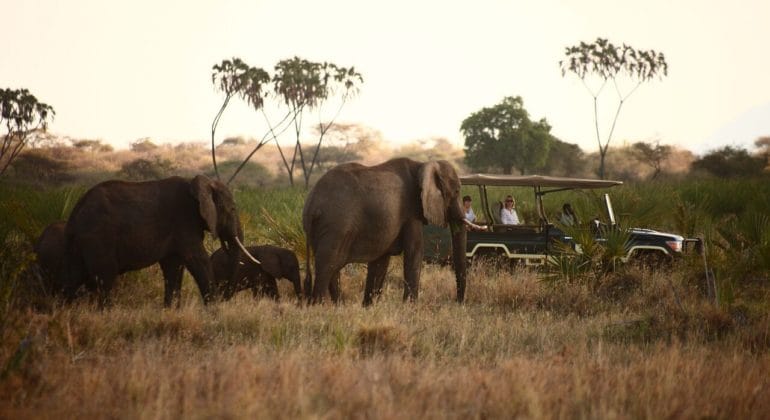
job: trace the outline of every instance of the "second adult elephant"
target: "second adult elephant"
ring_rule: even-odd
[[[439,226],[449,225],[452,231],[453,260],[457,287],[457,301],[463,302],[466,282],[466,270],[464,212],[459,201],[460,183],[456,172],[449,162],[441,160],[423,163],[400,157],[372,167],[354,163],[339,165],[322,176],[308,195],[303,212],[303,226],[309,247],[314,253],[316,277],[312,290],[311,300],[318,303],[329,286],[334,302],[339,300],[338,282],[340,269],[349,263],[367,263],[368,267],[363,302],[364,306],[372,304],[373,297],[380,294],[391,256],[403,253],[404,279],[404,300],[417,299],[423,254],[422,226],[427,223]],[[305,291],[310,294],[312,280],[308,263]]]
[[[99,184],[87,191],[75,206],[66,225],[67,259],[69,266],[67,292],[71,295],[81,279],[100,291],[102,303],[106,299],[117,275],[160,263],[165,282],[164,303],[167,307],[180,292],[183,269],[187,268],[195,280],[205,303],[210,300],[209,287],[212,275],[208,254],[203,243],[205,230],[218,239],[231,257],[230,273],[234,273],[242,249],[242,229],[232,194],[223,183],[200,175],[190,179],[172,177],[155,181],[141,182],[108,181]]]
[[[217,289],[224,299],[228,300],[238,291],[250,288],[255,296],[265,294],[278,301],[279,297],[276,279],[283,278],[292,283],[297,299],[301,298],[302,294],[301,283],[299,271],[299,264],[295,253],[288,249],[270,245],[247,246],[249,253],[259,260],[261,264],[256,264],[243,256],[234,276],[228,274],[230,264],[228,255],[222,247],[211,255],[211,261],[213,272],[213,278]]]

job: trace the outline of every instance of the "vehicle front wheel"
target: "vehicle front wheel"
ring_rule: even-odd
[[[632,262],[647,270],[654,271],[664,269],[670,269],[673,262],[673,258],[672,256],[661,251],[648,250],[646,251],[639,251],[632,254],[631,259]]]

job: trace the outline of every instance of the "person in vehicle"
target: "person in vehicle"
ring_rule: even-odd
[[[523,223],[519,217],[515,208],[515,201],[511,195],[507,195],[505,199],[504,204],[500,211],[501,224],[516,225]]]
[[[471,205],[472,203],[471,197],[469,195],[465,195],[463,198],[463,207],[465,214],[465,219],[472,223],[476,222],[476,217]]]
[[[471,205],[472,201],[470,196],[467,195],[463,197],[463,206],[465,214],[465,218],[468,222],[465,227],[469,230],[474,230],[483,231],[487,230],[487,226],[483,226],[475,224],[476,216],[472,209]]]
[[[570,203],[564,203],[562,209],[560,217],[560,221],[563,225],[568,226],[577,226],[579,222],[576,214],[572,208]]]

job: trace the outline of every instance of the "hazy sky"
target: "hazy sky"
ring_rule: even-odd
[[[277,61],[295,56],[357,68],[365,79],[360,95],[343,109],[339,121],[360,123],[380,130],[387,141],[400,142],[442,136],[461,146],[460,124],[470,113],[499,102],[504,96],[521,95],[532,119],[547,118],[557,137],[595,151],[591,98],[576,77],[563,78],[557,65],[568,45],[603,37],[617,44],[627,43],[638,49],[653,49],[666,53],[670,76],[642,85],[624,105],[613,142],[659,140],[701,152],[724,144],[750,146],[759,135],[770,135],[770,0],[725,1],[703,0],[614,0],[400,1],[327,0],[319,1],[210,1],[0,0],[3,40],[0,44],[0,87],[25,88],[58,111],[51,132],[83,138],[100,138],[119,147],[144,136],[162,142],[208,140],[211,121],[222,101],[210,82],[211,66],[234,56],[271,71]],[[239,105],[224,115],[218,138],[232,135],[261,136],[265,130],[256,114]],[[606,109],[615,108],[611,89],[600,98]],[[605,118],[601,123],[605,132],[610,120]]]

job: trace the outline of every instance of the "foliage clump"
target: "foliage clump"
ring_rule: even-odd
[[[134,181],[157,180],[171,175],[176,168],[170,160],[156,156],[151,159],[139,158],[123,164],[118,175],[123,178]]]

